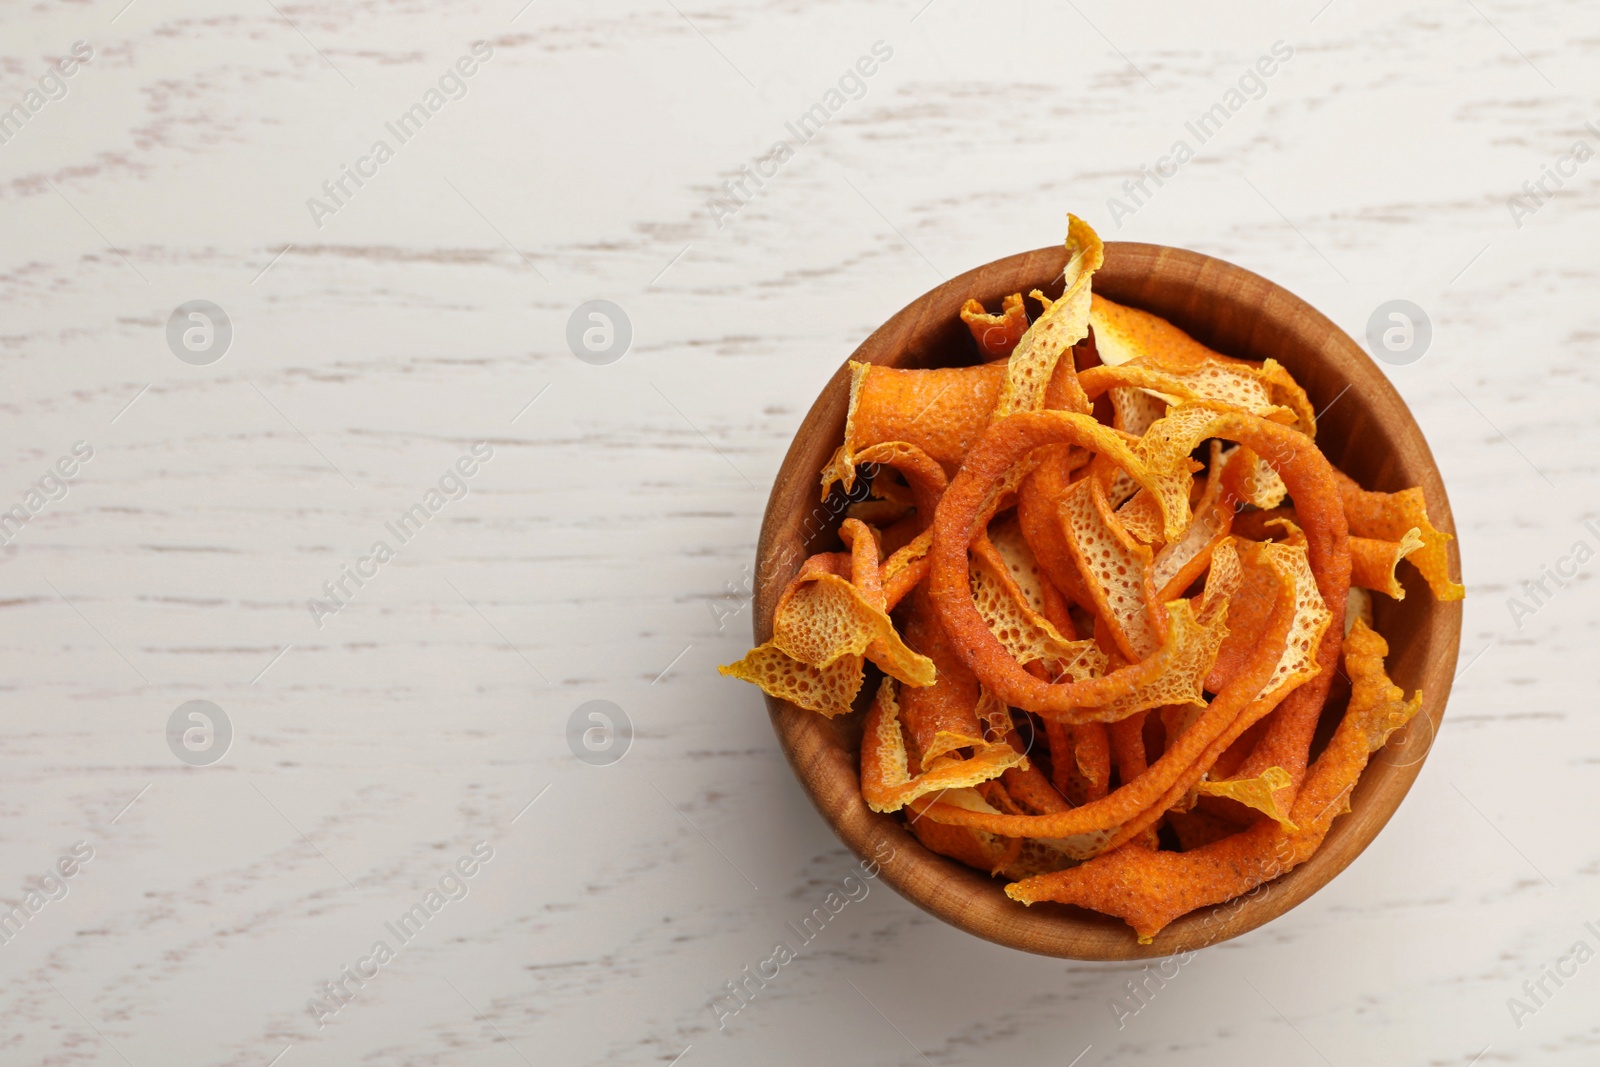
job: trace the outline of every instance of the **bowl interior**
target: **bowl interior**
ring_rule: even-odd
[[[1370,762],[1351,799],[1352,812],[1336,820],[1321,848],[1306,863],[1245,897],[1183,916],[1143,946],[1121,920],[1050,902],[1026,907],[1004,897],[1002,882],[925,849],[897,817],[870,812],[859,794],[858,763],[862,711],[832,721],[768,696],[769,714],[791,764],[821,813],[853,852],[881,864],[883,878],[919,906],[978,936],[1034,953],[1089,961],[1162,956],[1226,940],[1261,925],[1304,900],[1351,862],[1391,817],[1419,770],[1444,711],[1459,646],[1461,605],[1436,603],[1413,570],[1401,577],[1412,593],[1399,603],[1374,593],[1375,622],[1390,645],[1389,670],[1397,685],[1424,693],[1423,711]],[[1093,288],[1107,298],[1161,315],[1220,353],[1253,360],[1276,359],[1305,387],[1318,414],[1318,443],[1331,461],[1368,488],[1387,491],[1422,485],[1435,526],[1455,533],[1445,490],[1422,433],[1386,377],[1345,333],[1293,294],[1239,267],[1198,253],[1146,244],[1110,242]],[[848,398],[848,373],[842,366],[816,401],[794,439],[771,494],[758,548],[754,619],[757,643],[768,640],[776,598],[810,553],[836,549],[844,498],[818,501],[818,474],[842,439]],[[917,299],[869,336],[851,359],[904,368],[971,364],[977,357],[958,310],[972,296],[995,308],[1006,294],[1039,289],[1053,297],[1060,295],[1065,252],[1058,246],[1014,255],[958,276]]]

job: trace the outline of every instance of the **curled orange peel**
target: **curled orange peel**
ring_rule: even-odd
[[[858,519],[848,518],[840,525],[839,536],[850,550],[850,582],[864,603],[880,613],[887,613],[881,579],[880,548],[875,531]]]
[[[1070,757],[1076,794],[1073,798],[1077,804],[1092,802],[1106,796],[1109,791],[1111,764],[1110,736],[1107,727],[1101,723],[1082,723],[1066,727],[1071,739]]]
[[[1167,401],[1143,389],[1129,386],[1108,386],[1108,391],[1113,411],[1113,427],[1136,436],[1142,436],[1148,427],[1164,415],[1168,405]],[[1079,374],[1080,383],[1093,382],[1090,376],[1103,369],[1102,365]]]
[[[1381,637],[1358,622],[1342,644],[1353,685],[1351,701],[1326,749],[1310,769],[1289,813],[1294,831],[1274,820],[1262,819],[1248,829],[1181,853],[1122,848],[1065,871],[1036,876],[1005,887],[1008,897],[1029,904],[1044,900],[1074,904],[1122,918],[1132,926],[1140,942],[1147,943],[1175,918],[1201,907],[1222,903],[1290,871],[1311,856],[1323,840],[1336,817],[1350,810],[1350,796],[1371,754],[1420,709],[1421,693],[1406,702],[1383,669],[1387,646]]]
[[[1052,586],[1023,531],[1018,517],[1014,514],[993,523],[974,544],[984,543],[1015,584],[1018,593],[1033,611],[1049,617]]]
[[[922,761],[921,773],[911,775],[905,739],[900,723],[899,708],[894,680],[884,677],[866,716],[861,751],[861,786],[869,807],[878,812],[896,811],[923,795],[968,787],[999,777],[1007,768],[1028,766],[1027,759],[1003,740],[996,743],[982,743],[972,746],[972,757],[963,759],[953,753]]]
[[[1016,293],[1003,297],[1001,314],[988,313],[977,299],[968,299],[959,312],[960,318],[968,327],[983,359],[987,361],[1001,360],[1009,356],[1030,325],[1021,293]]]
[[[910,829],[922,844],[930,850],[991,874],[1006,874],[1025,871],[1043,873],[1062,867],[1060,863],[1051,864],[1038,862],[1038,856],[1044,849],[1027,849],[1028,843],[1015,839],[1006,839],[964,827],[948,826],[925,820],[909,820]],[[986,810],[995,810],[973,789],[950,790],[947,795],[963,797],[965,801]],[[1023,860],[1026,851],[1030,862]]]
[[[1049,813],[1071,809],[1072,805],[1031,760],[1028,766],[1008,768],[1003,774],[1001,780],[1010,796],[1024,809],[1036,813]],[[1020,749],[1020,738],[1014,737],[1010,739],[1013,749]]]
[[[930,521],[939,499],[947,487],[948,479],[943,468],[919,446],[905,441],[889,441],[867,446],[854,456],[856,464],[893,467],[905,477],[910,495],[909,503],[916,507],[924,522]],[[876,492],[881,481],[887,483],[887,479],[874,478],[873,486]]]
[[[1017,517],[1019,525],[1041,568],[1050,581],[1065,597],[1086,610],[1093,610],[1094,605],[1084,578],[1073,557],[1060,516],[1059,503],[1071,482],[1072,472],[1088,462],[1088,452],[1068,445],[1053,445],[1038,449],[1039,461],[1036,467],[1020,484],[1017,497]]]
[[[1271,399],[1274,404],[1287,408],[1295,414],[1294,428],[1310,437],[1316,437],[1316,421],[1314,409],[1305,391],[1277,361],[1269,358],[1264,361],[1259,370],[1260,378],[1268,383]]]
[[[973,601],[989,628],[1016,662],[1023,666],[1039,662],[1053,679],[1064,676],[1087,677],[1104,673],[1106,658],[1092,639],[1077,641],[1066,638],[1040,611],[1021,586],[1003,554],[986,535],[980,534],[973,544],[971,577]],[[1015,545],[1007,541],[1008,548],[1015,550]]]
[[[892,611],[926,577],[929,567],[928,553],[932,542],[931,531],[925,530],[884,561],[880,574],[880,578],[885,602],[883,610],[887,612]]]
[[[1170,604],[1170,655],[1167,669],[1161,676],[1099,706],[1078,708],[1067,714],[1075,722],[1117,722],[1139,712],[1169,704],[1204,703],[1204,683],[1221,643],[1227,632],[1226,621],[1228,597],[1223,594],[1208,600],[1197,612],[1189,600],[1178,599]]]
[[[1112,756],[1121,783],[1131,782],[1148,770],[1148,761],[1143,734],[1144,725],[1149,712],[1139,712],[1123,720],[1106,726]]]
[[[831,717],[847,712],[860,683],[861,658],[870,659],[888,674],[912,686],[931,686],[936,679],[933,661],[905,645],[887,614],[873,536],[859,520],[847,520],[841,532],[854,543],[848,566],[863,587],[837,573],[838,563],[813,556],[784,590],[775,609],[772,638],[735,663],[718,667],[720,673],[754,683],[770,694]]]
[[[831,718],[850,712],[864,679],[863,657],[857,655],[843,656],[820,668],[801,661],[769,643],[754,648],[736,663],[719,666],[719,673],[755,684],[770,695]]]
[[[988,424],[1006,372],[1004,362],[963,367],[902,369],[852,361],[850,394],[845,440],[821,475],[822,495],[825,500],[835,481],[852,490],[859,454],[872,446],[894,441],[914,445],[948,470],[953,470]]]
[[[1182,387],[1163,389],[1159,382],[1140,386],[1154,393],[1165,393],[1170,403],[1182,398],[1185,390],[1194,398],[1222,401],[1251,413],[1292,424],[1309,436],[1315,435],[1314,415],[1306,394],[1282,366],[1271,358],[1260,364],[1225,356],[1202,344],[1165,319],[1142,310],[1117,304],[1095,293],[1090,312],[1098,354],[1109,372],[1103,377],[1082,376],[1086,392],[1094,397],[1097,383],[1115,381],[1114,372],[1129,364],[1148,372],[1179,378]]]
[[[799,661],[822,667],[845,655],[864,655],[887,673],[912,686],[925,686],[934,683],[933,662],[904,645],[887,614],[868,600],[867,595],[850,582],[829,574],[820,574],[781,597],[774,621],[773,645]]]
[[[1365,491],[1352,479],[1340,472],[1336,478],[1351,532],[1360,537],[1399,542],[1414,528],[1423,545],[1407,557],[1427,582],[1436,599],[1443,601],[1461,600],[1465,595],[1461,584],[1450,579],[1448,544],[1454,537],[1435,528],[1428,519],[1427,507],[1422,488],[1413,488],[1394,493]]]
[[[1247,504],[1263,510],[1277,509],[1287,495],[1287,488],[1272,467],[1247,447],[1239,446],[1228,452],[1223,459],[1224,496],[1237,504]]]
[[[1399,562],[1426,546],[1419,529],[1413,527],[1407,531],[1399,541],[1391,541],[1352,536],[1350,542],[1352,561],[1352,585],[1384,593],[1397,601],[1405,598],[1405,590],[1395,573]]]
[[[1149,365],[1143,356],[1117,365],[1104,365],[1086,370],[1079,375],[1080,386],[1091,400],[1110,390],[1114,408],[1121,407],[1129,424],[1126,428],[1136,433],[1142,432],[1134,427],[1151,408],[1128,393],[1135,390],[1158,404],[1173,405],[1200,400],[1219,402],[1250,414],[1287,424],[1297,421],[1294,409],[1273,402],[1272,386],[1261,378],[1259,370],[1252,365],[1208,362],[1192,369],[1168,370]]]
[[[1213,554],[1221,543],[1230,536],[1234,517],[1233,504],[1223,500],[1219,464],[1220,444],[1213,440],[1211,471],[1199,501],[1193,506],[1191,523],[1180,538],[1163,546],[1154,558],[1151,570],[1152,583],[1156,587],[1158,603],[1180,596],[1210,565]]]

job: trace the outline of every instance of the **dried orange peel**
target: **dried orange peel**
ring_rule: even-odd
[[[1452,536],[1436,529],[1428,519],[1426,502],[1421,488],[1412,488],[1394,493],[1371,492],[1364,489],[1341,471],[1336,478],[1351,532],[1357,536],[1401,543],[1413,531],[1423,544],[1407,557],[1421,574],[1437,599],[1445,602],[1464,598],[1464,587],[1449,578],[1448,544]]]
[[[848,564],[855,580],[839,576],[836,562],[813,556],[780,597],[774,614],[773,637],[737,662],[718,668],[721,673],[754,683],[768,693],[831,717],[848,712],[861,683],[862,658],[869,659],[890,675],[912,686],[930,686],[936,677],[933,661],[905,645],[886,612],[874,541],[866,527],[857,520],[846,520],[845,527],[855,529],[855,546]]]
[[[935,801],[917,809],[926,817],[1010,836],[1077,839],[1081,855],[1088,856],[1128,840],[1150,826],[1186,792],[1240,732],[1271,710],[1284,695],[1312,671],[1316,646],[1329,617],[1303,563],[1304,549],[1280,548],[1266,560],[1279,575],[1279,592],[1271,626],[1260,643],[1251,664],[1208,706],[1202,708],[1188,727],[1147,770],[1097,804],[1088,804],[1062,816],[992,816],[963,810]],[[1221,591],[1200,609],[1225,611],[1227,594]],[[1178,601],[1174,618],[1187,617],[1189,603]]]
[[[905,739],[900,725],[895,683],[885,676],[868,711],[862,741],[862,793],[871,809],[881,812],[896,811],[923,795],[968,787],[997,778],[1008,768],[1028,766],[1027,758],[1003,742],[974,744],[972,757],[964,759],[950,754],[923,761],[921,772],[913,776],[910,772]]]
[[[1079,905],[1124,918],[1133,928],[1141,943],[1147,943],[1175,918],[1197,908],[1227,901],[1291,870],[1310,857],[1323,840],[1336,817],[1350,810],[1350,796],[1371,754],[1421,709],[1420,692],[1407,701],[1385,674],[1383,660],[1389,650],[1381,637],[1358,622],[1343,645],[1353,684],[1352,700],[1328,745],[1310,771],[1289,815],[1293,830],[1272,819],[1262,819],[1247,829],[1182,853],[1123,848],[1069,870],[1027,879],[1005,887],[1009,897],[1029,904],[1045,900]]]
[[[1006,377],[1006,363],[994,363],[956,368],[902,369],[852,362],[850,396],[845,440],[822,476],[822,495],[825,500],[834,482],[842,482],[847,490],[853,488],[858,454],[875,445],[899,441],[915,446],[937,462],[952,470],[987,426]]]
[[[1352,564],[1352,585],[1384,593],[1396,600],[1405,599],[1405,590],[1395,574],[1399,561],[1426,547],[1419,529],[1412,527],[1397,541],[1391,541],[1351,536],[1350,541]]]
[[[983,304],[976,299],[969,299],[960,311],[960,317],[970,330],[984,361],[1000,360],[1009,356],[1029,326],[1029,322],[1021,293],[1016,293],[1003,297],[1001,314],[991,314],[985,311]]]
[[[927,849],[1005,880],[1015,901],[1058,900],[1121,916],[1145,942],[1181,914],[1240,895],[1294,868],[1318,848],[1377,748],[1421,707],[1389,680],[1368,589],[1401,599],[1406,559],[1440,600],[1459,599],[1463,588],[1449,578],[1449,535],[1430,523],[1422,488],[1372,493],[1336,469],[1320,449],[1312,400],[1283,364],[1220,353],[1161,317],[1092,292],[1105,247],[1083,220],[1070,216],[1058,298],[1036,290],[1004,296],[997,313],[970,299],[958,315],[976,344],[973,366],[905,369],[851,362],[844,439],[822,475],[823,496],[871,480],[842,511],[838,549],[806,558],[777,598],[770,639],[722,672],[753,681],[773,696],[829,716],[861,714],[860,789],[870,809],[902,819]],[[1333,736],[1313,762],[1313,739]]]

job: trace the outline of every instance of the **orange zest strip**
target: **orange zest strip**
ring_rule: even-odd
[[[1248,540],[1259,541],[1285,538],[1285,528],[1280,524],[1286,520],[1298,526],[1298,521],[1293,507],[1277,507],[1272,509],[1243,511],[1235,515],[1232,525],[1232,531],[1239,536]]]
[[[864,602],[880,612],[887,612],[882,585],[878,544],[872,529],[858,519],[845,519],[839,531],[840,538],[851,550],[850,582],[859,592]]]
[[[931,532],[925,530],[911,541],[891,555],[884,563],[880,575],[884,599],[884,612],[891,612],[927,575],[930,563],[927,555],[932,541]]]
[[[1012,869],[1019,861],[1026,843],[1019,840],[1008,840],[963,827],[945,826],[925,820],[917,820],[910,823],[911,830],[921,843],[935,853],[949,857],[976,869],[992,874],[998,874]],[[974,792],[973,801],[983,803]]]
[[[1143,733],[1145,723],[1149,711],[1140,712],[1107,726],[1108,736],[1121,783],[1131,782],[1149,769]]]
[[[1001,779],[1010,796],[1025,808],[1037,813],[1053,813],[1068,810],[1072,806],[1035,764],[1030,763],[1027,767],[1014,767],[1006,769]],[[1020,748],[1019,738],[1012,738],[1013,749]]]
[[[1079,803],[1082,796],[1074,800],[1074,793],[1082,793],[1077,787],[1078,781],[1074,738],[1069,724],[1051,720],[1044,720],[1045,734],[1051,757],[1051,781],[1054,788],[1062,795]]]
[[[1223,469],[1224,497],[1238,504],[1249,504],[1261,509],[1276,509],[1282,503],[1287,491],[1285,486],[1274,470],[1250,449],[1242,446],[1230,452]]]
[[[986,744],[985,728],[978,715],[983,693],[978,681],[956,653],[933,611],[924,586],[912,593],[904,613],[905,636],[907,641],[930,658],[936,665],[937,675],[934,685],[920,688],[903,688],[897,693],[900,717],[911,736],[911,743],[924,761],[932,761],[961,749]]]
[[[1108,796],[1111,764],[1111,751],[1107,727],[1100,723],[1085,723],[1071,726],[1074,742],[1075,763],[1085,783],[1084,802],[1091,802]]]
[[[1221,499],[1222,485],[1218,442],[1212,441],[1212,473],[1208,478],[1201,498],[1194,508],[1194,519],[1181,538],[1163,546],[1153,560],[1151,576],[1157,591],[1157,601],[1163,602],[1181,595],[1211,564],[1212,557],[1219,544],[1230,535],[1234,518],[1233,503]]]

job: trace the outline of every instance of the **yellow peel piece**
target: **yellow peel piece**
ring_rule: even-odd
[[[1168,405],[1167,401],[1142,389],[1128,386],[1114,386],[1109,391],[1113,412],[1113,424],[1117,429],[1141,437],[1148,427],[1164,415]]]
[[[1366,738],[1366,753],[1361,754],[1363,764],[1366,754],[1376,751],[1385,744],[1389,735],[1403,726],[1421,709],[1422,693],[1418,690],[1409,701],[1405,700],[1403,690],[1388,677],[1384,663],[1388,650],[1388,642],[1358,619],[1345,639],[1343,649],[1345,666],[1351,679],[1352,695],[1347,717],[1360,723]]]
[[[1220,356],[1186,367],[1166,368],[1151,365],[1149,356],[1141,356],[1119,365],[1094,368],[1082,374],[1082,384],[1088,396],[1110,389],[1114,410],[1118,405],[1117,392],[1123,392],[1122,402],[1135,420],[1140,415],[1127,391],[1141,391],[1158,402],[1172,405],[1199,400],[1211,400],[1275,422],[1293,424],[1297,417],[1294,409],[1274,403],[1272,386],[1262,378],[1260,368],[1248,363],[1229,361]]]
[[[1117,509],[1117,520],[1126,531],[1140,542],[1152,544],[1163,540],[1164,527],[1158,501],[1146,491],[1140,490]]]
[[[1194,517],[1189,527],[1177,541],[1164,545],[1156,555],[1152,568],[1152,579],[1160,600],[1167,600],[1180,595],[1207,565],[1217,546],[1229,535],[1233,514],[1232,505],[1221,502],[1222,480],[1220,476],[1219,443],[1213,440],[1211,471],[1201,497],[1194,509]]]
[[[1007,651],[1021,665],[1040,661],[1054,678],[1070,670],[1091,670],[1090,663],[1099,663],[1097,674],[1103,673],[1106,659],[1093,640],[1070,641],[1035,609],[1015,580],[1001,555],[986,538],[974,543],[972,566],[972,595],[978,610]]]
[[[1292,832],[1298,829],[1278,801],[1279,792],[1293,786],[1293,781],[1288,772],[1279,767],[1269,767],[1260,777],[1213,782],[1205,781],[1197,782],[1196,791],[1199,795],[1223,797],[1235,801],[1264,814],[1278,822],[1285,831]]]
[[[864,679],[863,658],[858,655],[841,657],[822,668],[798,661],[769,643],[753,649],[735,663],[717,667],[721,674],[754,684],[770,695],[831,718],[850,712]]]
[[[1066,246],[1069,258],[1064,272],[1065,286],[1063,297],[1050,304],[1025,332],[1008,359],[1005,379],[993,416],[999,418],[1022,411],[1036,411],[1043,408],[1046,389],[1061,357],[1088,334],[1091,277],[1103,262],[1103,244],[1092,228],[1080,218],[1070,215]]]
[[[1305,391],[1275,359],[1267,358],[1260,368],[1260,377],[1269,384],[1271,398],[1274,403],[1289,408],[1297,416],[1292,426],[1314,439],[1316,432],[1316,425],[1314,409]]]
[[[1100,359],[1105,366],[1121,370],[1129,364],[1177,378],[1177,388],[1150,382],[1147,387],[1173,401],[1182,398],[1201,398],[1219,401],[1260,416],[1292,425],[1313,437],[1314,420],[1306,394],[1280,364],[1270,359],[1261,364],[1226,357],[1202,344],[1165,319],[1135,308],[1119,305],[1095,293],[1089,315]]]
[[[1270,464],[1250,450],[1241,446],[1235,446],[1223,452],[1222,463],[1224,472],[1229,481],[1237,484],[1239,502],[1253,505],[1264,510],[1271,510],[1281,505],[1287,494],[1287,489],[1281,478]]]
[[[752,682],[770,694],[831,716],[845,712],[860,684],[860,658],[870,659],[891,676],[917,688],[934,684],[937,672],[932,660],[909,648],[897,633],[888,615],[869,600],[867,593],[839,575],[812,570],[795,579],[783,593],[774,614],[773,638],[734,664],[718,667],[722,674]],[[838,661],[847,664],[835,671],[829,669]]]
[[[1153,557],[1150,547],[1139,544],[1111,520],[1097,503],[1093,478],[1083,478],[1069,488],[1061,504],[1062,524],[1071,550],[1101,617],[1105,618],[1125,656],[1134,661],[1145,659],[1160,646],[1165,633],[1149,572]]]
[[[1309,563],[1306,547],[1275,542],[1254,543],[1249,550],[1270,562],[1286,580],[1293,582],[1295,591],[1295,612],[1284,650],[1272,674],[1264,685],[1258,699],[1276,703],[1292,690],[1318,673],[1317,656],[1323,635],[1332,620],[1332,615],[1321,595]]]

